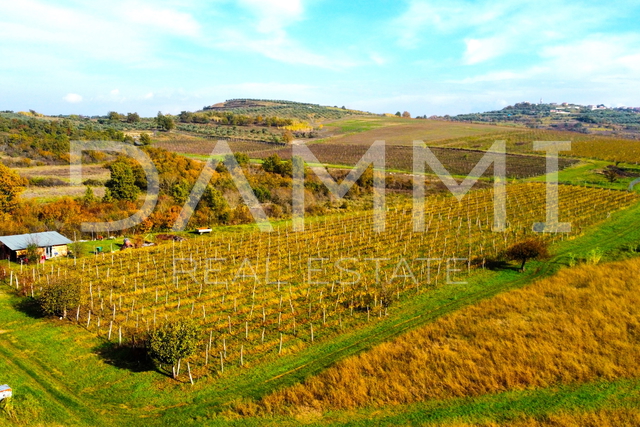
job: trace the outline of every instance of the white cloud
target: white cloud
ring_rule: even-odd
[[[531,1],[521,0],[476,1],[456,0],[444,3],[433,0],[412,0],[407,10],[393,22],[398,36],[398,43],[405,48],[417,48],[428,36],[445,35],[450,39],[464,40],[466,47],[463,53],[463,62],[468,65],[479,64],[509,54],[535,54],[540,47],[561,41],[574,40],[593,32],[594,28],[621,11],[604,4],[597,6],[558,0]]]
[[[537,64],[517,69],[494,71],[454,81],[446,82],[455,85],[450,89],[454,93],[459,93],[463,84],[465,92],[476,94],[495,93],[497,99],[508,100],[512,103],[524,100],[535,101],[541,98],[550,101],[561,102],[565,101],[587,104],[603,103],[607,105],[637,105],[637,94],[640,89],[640,35],[633,33],[614,35],[595,34],[576,41],[555,44],[541,48],[538,58]]]
[[[147,6],[141,5],[133,5],[125,4],[122,10],[123,16],[130,22],[134,24],[140,24],[151,27],[155,27],[161,30],[170,32],[174,34],[191,37],[195,37],[199,36],[201,27],[191,14],[180,12],[170,9],[160,9],[156,4]]]
[[[237,51],[247,51],[262,55],[274,60],[290,64],[297,64],[335,70],[340,70],[346,68],[355,66],[356,62],[351,59],[339,55],[335,55],[331,58],[309,51],[290,38],[284,35],[275,37],[257,38],[250,38],[241,33],[233,31],[228,33],[223,42],[217,44],[218,48]]]
[[[118,96],[120,92],[119,89],[115,89],[110,91],[110,95],[114,96]]]
[[[22,0],[18,2],[6,2],[3,6],[3,13],[0,17],[0,39],[6,42],[5,46],[0,45],[0,53],[12,45],[21,45],[31,52],[51,53],[58,58],[63,58],[70,65],[74,62],[84,62],[88,59],[93,59],[122,62],[128,64],[142,64],[147,67],[159,65],[163,47],[161,42],[167,34],[194,37],[199,34],[199,23],[189,14],[180,12],[154,4],[129,3],[119,0],[109,2],[100,0],[91,3],[90,8],[83,5],[67,6],[54,5],[40,0]]]
[[[640,68],[640,36],[636,34],[628,34],[626,35],[612,36],[596,35],[576,42],[546,47],[541,52],[540,56],[554,71],[558,76],[571,77],[576,80],[625,78],[632,79],[636,81],[640,80],[637,73]]]
[[[494,58],[500,56],[509,49],[509,44],[505,38],[499,37],[489,37],[491,38],[479,39],[469,39],[465,41],[466,45],[466,50],[464,56],[465,63],[471,65],[483,62]]]
[[[281,33],[285,27],[292,23],[301,19],[304,11],[304,8],[301,0],[239,0],[239,4],[255,16],[258,20],[256,28],[258,32],[266,34],[277,33]]]
[[[352,59],[338,53],[333,52],[331,57],[314,52],[292,37],[287,31],[287,27],[304,19],[305,8],[302,0],[239,0],[239,5],[246,10],[253,19],[250,25],[230,26],[218,30],[213,46],[217,49],[252,52],[283,63],[304,65],[334,70],[340,70],[360,64]]]
[[[63,97],[63,100],[69,103],[79,103],[83,101],[83,97],[81,95],[73,93],[70,93]]]

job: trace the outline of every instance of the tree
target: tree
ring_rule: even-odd
[[[190,193],[190,188],[189,184],[185,179],[181,179],[172,186],[170,190],[170,194],[178,205],[183,205],[188,200]]]
[[[108,166],[111,173],[111,177],[105,184],[105,186],[108,191],[105,196],[108,194],[109,197],[115,200],[137,201],[140,189],[135,184],[136,180],[131,165],[123,161],[115,161]]]
[[[603,174],[607,180],[611,183],[615,183],[618,179],[618,175],[616,171],[615,170],[611,168],[606,168],[608,169],[604,170]]]
[[[362,174],[357,180],[356,182],[359,186],[363,188],[368,189],[372,188],[374,183],[374,173],[373,166],[369,165]]]
[[[110,111],[107,115],[107,118],[112,121],[118,121],[124,118],[124,116],[114,111]]]
[[[292,176],[292,161],[284,161],[279,157],[277,153],[274,154],[264,159],[262,166],[263,170],[267,172],[279,174],[283,176]]]
[[[156,120],[157,124],[160,129],[161,130],[166,131],[170,131],[175,128],[175,123],[172,117],[168,115],[164,115],[160,112],[159,111]]]
[[[88,206],[92,204],[97,201],[97,199],[91,187],[92,186],[87,186],[85,193],[82,199],[82,203],[86,206]]]
[[[151,138],[149,134],[147,133],[141,133],[140,135],[139,142],[143,145],[150,145],[151,143]]]
[[[399,111],[395,113],[396,116],[401,117],[402,115]]]
[[[177,368],[181,360],[194,354],[197,350],[199,329],[197,325],[194,321],[189,319],[185,320],[179,320],[174,323],[167,323],[150,334],[149,341],[149,355],[155,362],[161,365],[171,365],[173,378],[177,378],[178,372]]]
[[[126,119],[127,122],[130,123],[137,123],[141,121],[139,114],[136,112],[132,113],[128,113]]]
[[[25,249],[26,253],[25,255],[27,260],[27,263],[30,263],[37,264],[39,260],[40,256],[39,246],[38,246],[37,242],[30,242]]]
[[[67,311],[79,306],[81,302],[81,286],[79,281],[64,281],[54,278],[42,286],[42,290],[37,299],[37,303],[44,314],[47,315],[62,317],[66,315]]]
[[[20,193],[23,191],[26,184],[26,180],[18,175],[15,171],[0,163],[0,212],[10,212],[18,205]]]
[[[547,243],[537,238],[531,238],[515,243],[507,249],[506,255],[508,259],[520,261],[522,262],[520,270],[525,271],[525,263],[531,259],[544,259],[549,257],[548,247]]]
[[[213,187],[207,185],[207,187],[200,202],[200,206],[205,206],[212,210],[212,217],[214,217],[217,222],[225,222],[228,220],[229,212],[229,208],[228,203],[221,192]]]
[[[294,141],[294,137],[293,133],[289,130],[287,130],[283,135],[282,137],[284,142],[288,144],[290,144]]]
[[[179,115],[178,117],[180,121],[180,122],[187,123],[192,123],[194,120],[194,114],[190,112],[186,111],[182,111]]]
[[[405,111],[402,113],[402,117],[405,118],[411,118],[411,114],[407,111]]]
[[[249,157],[246,153],[238,152],[234,152],[233,156],[240,167],[248,165],[250,161]],[[230,157],[229,159],[230,155],[226,155],[225,157],[225,161],[229,163]]]

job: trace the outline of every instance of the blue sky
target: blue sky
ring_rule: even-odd
[[[640,1],[622,1],[496,0],[492,1],[372,0],[337,1],[329,0],[194,0],[84,1],[0,0],[0,110],[34,110],[48,114],[104,114],[112,110],[123,113],[136,111],[145,116],[197,109],[226,99],[242,97],[284,99],[350,107],[379,113],[409,110],[414,115],[451,114],[498,109],[522,100],[636,106],[640,104]]]

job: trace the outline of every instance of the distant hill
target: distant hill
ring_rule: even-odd
[[[586,133],[611,134],[628,137],[640,137],[640,108],[608,108],[603,105],[591,105],[587,106],[575,104],[538,104],[523,102],[499,110],[480,113],[463,114],[454,116],[444,116],[445,120],[459,121],[505,123],[516,123],[535,128],[570,130]]]
[[[224,102],[204,107],[202,111],[212,111],[227,112],[252,116],[277,117],[291,118],[304,121],[329,120],[335,120],[350,116],[374,115],[372,113],[348,109],[344,107],[330,106],[323,106],[316,104],[304,103],[282,100],[242,99],[232,99]]]

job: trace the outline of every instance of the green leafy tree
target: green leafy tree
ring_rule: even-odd
[[[40,256],[39,246],[36,242],[32,242],[27,245],[27,246],[25,250],[26,252],[26,258],[28,263],[33,264],[37,264],[39,260]]]
[[[548,247],[548,243],[537,238],[531,238],[515,243],[507,249],[506,254],[507,258],[513,260],[521,261],[520,271],[524,271],[526,262],[531,259],[545,259],[549,257]]]
[[[137,201],[140,190],[136,185],[136,179],[131,165],[123,161],[116,161],[108,165],[112,176],[105,184],[109,197],[115,200]]]
[[[279,157],[277,153],[275,153],[268,157],[263,161],[262,168],[267,172],[275,173],[279,174],[283,176],[292,176],[292,171],[293,169],[291,161],[284,161]]]
[[[239,152],[237,152],[233,154],[233,156],[240,167],[242,167],[248,165],[250,161],[249,156],[245,153]],[[231,160],[227,157],[231,155],[227,155],[226,157],[225,155],[225,161],[227,161]]]
[[[396,116],[400,117],[403,115],[399,112],[401,111],[399,111],[395,113]]]
[[[190,189],[188,181],[181,180],[173,185],[170,190],[170,194],[178,205],[182,205],[186,202],[189,197],[190,193]]]
[[[88,206],[96,202],[97,201],[97,197],[95,195],[91,186],[87,186],[85,193],[82,199],[82,203],[86,206]]]
[[[119,121],[124,118],[124,116],[114,111],[110,111],[107,115],[107,118],[112,121]]]
[[[149,134],[147,133],[141,133],[140,136],[139,140],[141,144],[146,146],[151,144],[151,138]]]
[[[47,315],[62,317],[69,311],[80,305],[81,301],[81,287],[80,282],[74,281],[64,281],[56,278],[43,285],[41,293],[37,298],[37,302],[43,313]]]
[[[192,123],[194,120],[194,114],[190,112],[186,111],[182,111],[179,115],[178,117],[180,121],[180,122],[187,123]]]
[[[164,115],[160,112],[159,111],[156,120],[159,129],[168,132],[175,128],[175,123],[172,117],[168,115]]]
[[[196,323],[189,319],[165,324],[151,333],[149,339],[149,355],[158,365],[168,365],[172,366],[172,373],[174,380],[178,374],[177,368],[180,361],[192,355],[197,351],[198,341],[199,329]]]
[[[281,160],[280,156],[276,153],[274,153],[274,154],[268,157],[263,161],[262,166],[263,170],[267,172],[275,173],[279,173],[279,168],[281,161]]]
[[[228,208],[228,204],[222,193],[218,190],[213,187],[209,186],[205,190],[202,198],[202,202],[207,206],[216,211],[221,211]]]
[[[141,119],[138,113],[134,112],[135,113],[128,113],[126,119],[127,122],[130,123],[137,123],[141,121]]]

